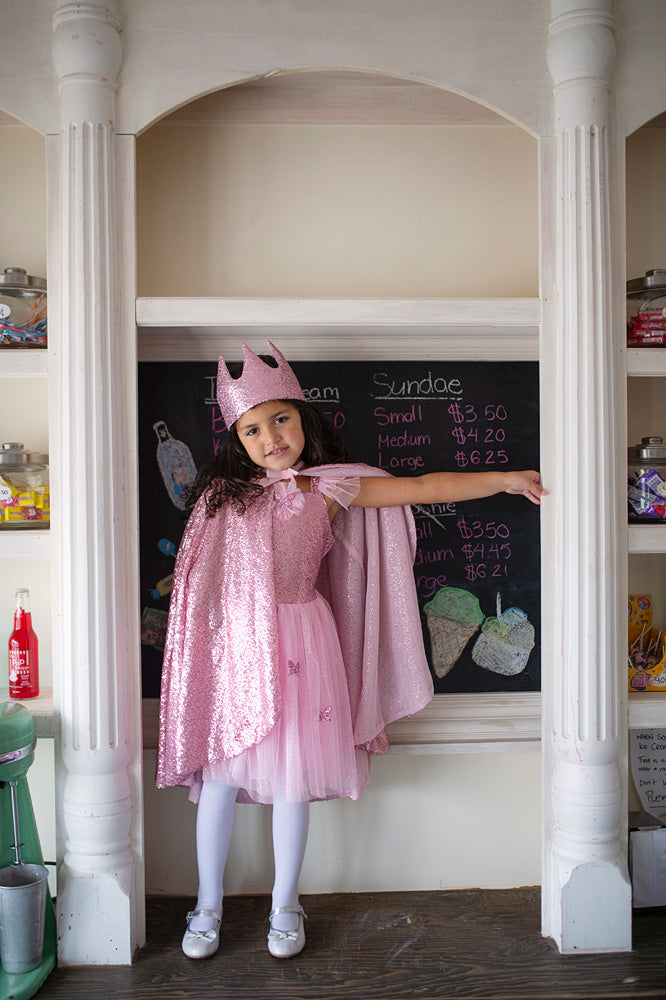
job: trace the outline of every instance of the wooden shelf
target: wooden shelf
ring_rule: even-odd
[[[627,350],[627,375],[633,377],[660,377],[666,375],[666,348],[633,348]]]
[[[37,738],[53,738],[55,734],[54,723],[53,694],[52,688],[41,688],[39,696],[35,698],[17,701],[22,706],[28,710],[32,715]],[[12,701],[9,697],[7,688],[0,688],[0,705]]]
[[[666,692],[629,693],[629,728],[654,727],[666,727]]]
[[[51,554],[51,534],[50,529],[4,529],[0,530],[0,559],[15,559],[19,558],[40,559],[49,559]]]
[[[666,553],[666,524],[630,524],[628,530],[628,550],[630,554]]]
[[[8,349],[0,349],[0,378],[46,378],[48,374],[48,350],[44,348],[24,349]]]
[[[135,303],[140,361],[181,360],[217,360],[221,350],[236,350],[244,340],[277,338],[291,358],[336,360],[354,357],[363,360],[383,359],[406,360],[410,357],[461,360],[539,360],[540,303],[538,299],[405,299],[141,298]]]
[[[136,304],[136,323],[142,327],[224,326],[307,325],[312,324],[364,326],[384,325],[412,327],[416,325],[442,326],[527,327],[538,326],[540,318],[540,304],[537,298],[497,298],[475,299],[440,298],[407,299],[403,298],[345,298],[327,299],[305,298],[175,298],[138,298]]]

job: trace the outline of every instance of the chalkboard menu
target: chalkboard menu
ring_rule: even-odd
[[[345,438],[352,460],[365,462],[402,477],[443,470],[464,472],[539,467],[538,366],[536,362],[320,361],[292,363],[307,398],[329,416]],[[502,494],[482,500],[413,507],[419,541],[414,574],[422,617],[424,640],[437,692],[535,691],[540,688],[540,565],[538,508],[521,497]],[[216,362],[144,362],[139,365],[139,437],[143,696],[159,695],[163,639],[175,556],[184,525],[183,495],[195,471],[218,452],[226,432],[215,398]]]

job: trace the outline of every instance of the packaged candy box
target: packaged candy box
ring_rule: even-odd
[[[666,633],[652,624],[652,604],[650,595],[630,595],[628,602],[628,691],[666,691]]]

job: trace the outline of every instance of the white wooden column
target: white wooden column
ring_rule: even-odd
[[[543,439],[549,446],[553,493],[545,506],[544,533],[556,580],[545,585],[544,616],[550,621],[544,652],[544,840],[543,929],[564,953],[625,950],[631,948],[631,898],[626,866],[626,665],[625,603],[622,540],[627,513],[619,501],[621,472],[618,463],[617,417],[620,353],[614,343],[612,324],[609,156],[609,89],[615,54],[612,0],[552,0],[547,59],[554,84],[554,129],[544,151],[545,225],[553,230],[544,239],[554,253],[554,271],[544,271],[545,318],[542,360],[542,387],[546,417]]]
[[[136,519],[130,498],[134,496],[135,454],[132,387],[136,377],[134,331],[129,336],[122,296],[134,291],[122,288],[118,174],[126,169],[114,130],[115,82],[122,62],[121,29],[114,0],[56,4],[53,19],[53,53],[61,99],[61,133],[49,142],[49,269],[51,353],[52,459],[54,478],[54,524],[57,541],[54,645],[56,718],[61,728],[57,813],[63,855],[58,874],[57,910],[60,963],[67,964],[128,964],[144,939],[140,750],[138,663],[138,615],[136,600]]]

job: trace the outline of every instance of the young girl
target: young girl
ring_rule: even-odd
[[[196,907],[188,916],[182,949],[189,958],[206,958],[218,950],[224,875],[236,801],[272,803],[275,873],[267,948],[275,958],[297,955],[305,947],[304,914],[298,900],[298,882],[306,845],[310,801],[342,797],[359,798],[367,786],[371,754],[387,752],[386,724],[425,707],[434,690],[424,651],[412,569],[416,534],[409,505],[469,500],[504,492],[522,494],[537,505],[543,493],[538,472],[438,473],[399,479],[365,465],[342,464],[345,446],[306,399],[296,377],[279,351],[269,343],[277,367],[267,364],[244,346],[242,376],[234,380],[220,357],[217,390],[218,404],[230,433],[222,453],[197,477],[189,518],[176,561],[163,670],[157,786],[186,785],[198,806],[196,834],[199,888]]]

